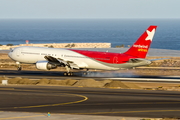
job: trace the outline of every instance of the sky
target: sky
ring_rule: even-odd
[[[180,9],[179,4],[180,6],[180,0],[0,0],[0,19],[110,19],[133,18],[153,18],[151,19],[158,18],[156,19],[166,18],[171,19],[176,18],[180,18]]]

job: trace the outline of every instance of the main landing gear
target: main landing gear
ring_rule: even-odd
[[[68,72],[64,72],[64,76],[72,76],[74,74],[71,72],[70,71],[71,68],[67,65],[65,67],[67,71]]]
[[[80,72],[78,72],[75,74],[72,72],[70,72],[70,67],[66,66],[65,67],[67,71],[67,72],[62,73],[65,75],[63,76],[71,76],[75,75],[79,76],[85,76],[90,74],[91,73],[88,68],[87,70],[86,68],[86,71]]]
[[[64,76],[72,76],[74,74],[71,72],[64,72]]]
[[[86,71],[82,72],[82,75],[86,75],[85,76],[90,74],[90,73],[89,69],[86,69]]]

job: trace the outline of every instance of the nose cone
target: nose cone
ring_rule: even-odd
[[[11,59],[12,57],[12,52],[9,52],[8,55]]]
[[[12,48],[8,54],[9,58],[10,57],[13,61],[15,56],[14,54],[15,54],[13,49]]]

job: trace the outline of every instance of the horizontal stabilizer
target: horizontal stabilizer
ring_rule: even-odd
[[[172,58],[161,58],[159,59],[151,59],[148,61],[154,61],[161,60],[170,59]]]

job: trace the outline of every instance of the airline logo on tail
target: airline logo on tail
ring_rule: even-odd
[[[146,31],[146,32],[148,35],[145,40],[150,40],[151,42],[155,33],[155,29],[154,28],[151,32],[147,30]]]
[[[147,41],[148,40],[152,41],[155,31],[155,29],[154,29],[151,31],[146,30],[147,35],[148,35],[145,40]],[[143,48],[148,49],[148,45],[144,46],[146,45],[138,45],[134,44],[133,47],[141,48],[142,49]],[[145,50],[146,52],[148,51],[146,50]],[[140,51],[142,50],[137,50]]]

